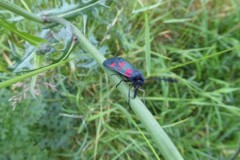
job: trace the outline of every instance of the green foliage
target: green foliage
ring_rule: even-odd
[[[151,81],[142,86],[146,93],[146,104],[159,123],[164,125],[164,129],[168,134],[185,159],[205,159],[214,160],[231,158],[240,146],[239,122],[240,116],[239,78],[240,64],[239,58],[240,34],[238,22],[240,17],[239,0],[201,1],[166,1],[162,3],[154,0],[150,1],[116,1],[92,1],[69,3],[63,2],[58,5],[55,1],[30,3],[16,2],[17,5],[28,8],[35,13],[42,10],[47,14],[54,15],[66,18],[76,25],[99,50],[108,57],[117,56],[122,56],[149,76],[176,77],[180,83],[173,84]],[[0,98],[0,159],[124,159],[164,159],[159,151],[158,147],[132,111],[113,85],[108,81],[108,77],[86,51],[80,47],[68,47],[67,41],[72,43],[71,28],[53,25],[40,25],[33,21],[24,19],[1,8],[1,14],[4,24],[10,24],[10,20],[15,20],[14,26],[16,32],[11,31],[5,32],[0,26],[0,52],[4,56],[0,61],[0,80],[6,84],[1,83]],[[38,35],[48,42],[38,47],[23,43],[23,40],[34,41],[31,35]],[[34,69],[55,63],[54,65],[27,73],[21,71],[25,69]],[[14,34],[24,32],[28,33],[27,39]],[[60,62],[68,57],[69,61]],[[13,70],[8,70],[7,66],[11,66]],[[48,28],[43,31],[43,26]],[[35,75],[32,79],[26,79]]]
[[[27,33],[19,31],[18,30],[14,25],[7,22],[1,19],[0,22],[0,24],[6,29],[4,30],[8,30],[15,34],[19,36],[23,39],[30,43],[31,44],[36,46],[44,42],[45,42],[45,40],[31,35]]]
[[[36,130],[31,130],[31,127],[35,125],[45,113],[45,109],[46,104],[42,104],[37,101],[26,100],[22,101],[19,105],[23,107],[16,107],[15,111],[12,111],[12,107],[9,103],[9,98],[14,95],[11,94],[13,93],[6,89],[1,90],[0,119],[0,124],[1,128],[0,135],[0,148],[1,152],[0,155],[0,159],[40,159],[48,157],[48,152],[46,149],[40,150],[39,146],[36,146],[36,142],[42,139],[36,135]]]

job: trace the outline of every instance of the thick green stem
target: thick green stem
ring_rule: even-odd
[[[5,9],[9,10],[18,15],[20,15],[26,18],[40,23],[44,23],[44,21],[41,17],[34,14],[30,13],[26,10],[18,6],[13,3],[9,2],[10,1],[1,0],[0,3],[0,7],[4,8]]]

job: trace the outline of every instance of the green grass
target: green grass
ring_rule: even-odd
[[[184,159],[198,160],[207,159],[212,160],[231,159],[240,146],[240,98],[239,94],[240,86],[240,63],[239,59],[240,49],[240,35],[239,26],[240,12],[238,0],[202,1],[165,1],[161,2],[153,1],[107,1],[104,7],[96,3],[82,3],[80,7],[76,7],[82,12],[77,16],[69,11],[64,14],[58,10],[60,4],[53,1],[34,3],[20,1],[15,4],[34,13],[44,10],[56,9],[53,14],[67,19],[83,32],[87,38],[99,51],[88,49],[83,39],[66,60],[62,59],[52,65],[28,73],[24,72],[14,73],[34,64],[36,66],[47,66],[62,53],[67,54],[65,45],[72,28],[67,26],[65,31],[61,25],[52,25],[51,31],[54,35],[43,39],[50,40],[48,47],[55,50],[48,50],[41,45],[36,47],[24,44],[27,40],[40,44],[39,35],[44,35],[43,28],[51,25],[43,24],[43,20],[27,14],[26,18],[22,18],[13,13],[15,8],[7,12],[6,8],[0,8],[1,23],[6,25],[6,21],[19,31],[0,27],[0,52],[3,56],[0,60],[0,118],[0,159],[113,159],[170,159],[165,154],[172,155],[170,151],[164,152],[168,145],[159,145],[158,138],[153,135],[147,126],[148,118],[147,110],[142,109],[142,104],[137,100],[131,100],[133,108],[129,107],[126,100],[127,88],[121,84],[118,92],[114,85],[119,79],[115,76],[110,76],[102,68],[100,64],[103,59],[98,54],[102,53],[105,57],[122,56],[147,76],[173,77],[178,79],[179,83],[170,83],[154,81],[146,82],[142,88],[146,93],[146,105],[148,109],[167,134]],[[64,9],[75,9],[64,4]],[[13,17],[17,19],[15,23],[10,22]],[[143,97],[140,91],[137,96]]]

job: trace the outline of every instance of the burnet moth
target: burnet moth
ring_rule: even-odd
[[[107,59],[103,62],[103,66],[110,70],[112,70],[114,71],[123,78],[116,86],[116,88],[117,88],[119,84],[123,81],[127,82],[131,82],[131,84],[134,88],[134,94],[133,98],[135,98],[137,95],[138,90],[140,90],[140,87],[143,86],[145,80],[144,77],[143,73],[139,70],[135,68],[128,62],[123,58],[121,57],[113,57],[108,59]],[[151,77],[147,79],[149,79],[162,80],[172,82],[176,82],[176,80],[171,78],[165,78]],[[130,88],[129,90],[128,97],[128,102],[130,106]]]

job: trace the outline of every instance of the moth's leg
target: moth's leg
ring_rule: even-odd
[[[128,103],[130,108],[131,108],[130,103],[130,92],[131,88],[129,86],[128,97]]]
[[[137,94],[138,88],[135,88],[134,93],[133,99],[136,98]]]
[[[128,80],[123,78],[125,77],[121,76],[122,80],[116,85],[116,88],[120,85],[122,81],[127,82],[131,82]]]
[[[142,93],[143,91],[143,101],[145,105],[145,91],[141,89],[137,89],[140,90]]]
[[[131,97],[131,93],[132,83],[129,87],[128,96],[128,103],[130,108],[131,108],[130,101]]]
[[[120,81],[116,86],[117,89],[118,85],[120,85],[120,83],[124,80],[120,80]]]

